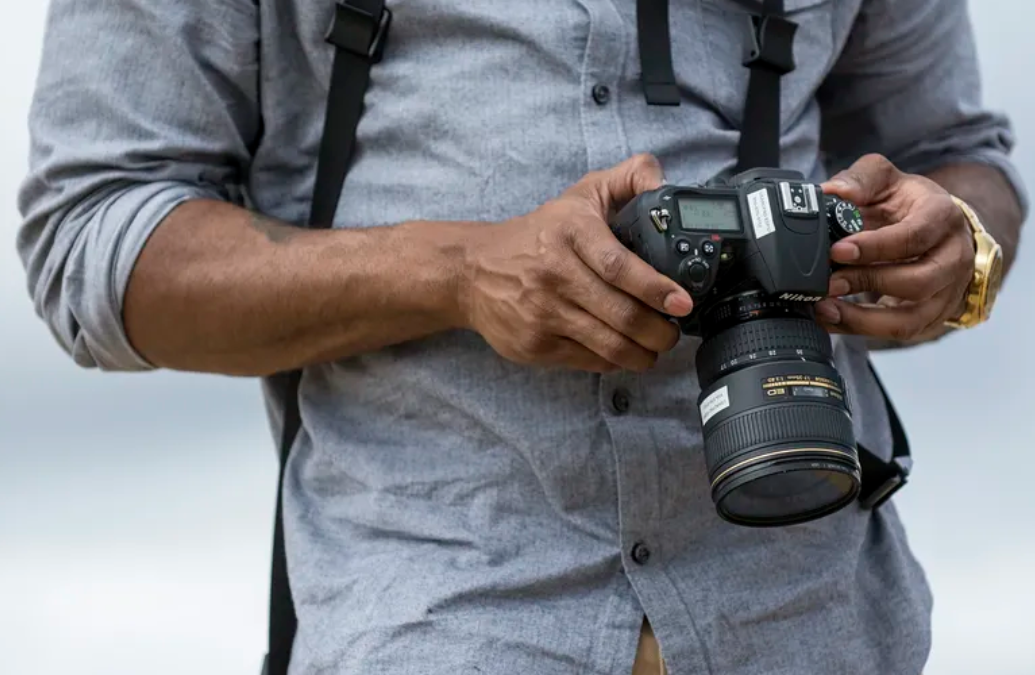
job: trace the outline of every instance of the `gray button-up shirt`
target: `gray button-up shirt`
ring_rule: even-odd
[[[628,673],[642,618],[650,617],[672,675],[919,674],[929,651],[931,596],[892,503],[872,513],[855,505],[807,525],[759,530],[723,523],[714,512],[704,466],[694,358],[699,340],[686,338],[647,375],[546,372],[502,360],[476,333],[452,332],[306,370],[300,395],[304,427],[288,465],[285,508],[289,569],[300,621],[291,673],[484,674]],[[37,309],[80,365],[123,370],[150,368],[128,342],[119,316],[128,274],[148,235],[174,206],[198,196],[237,200],[280,219],[302,223],[307,214],[333,51],[323,40],[334,0],[53,0],[32,120],[32,164],[19,202],[25,218],[18,242]],[[388,0],[395,16],[386,58],[374,68],[355,159],[335,225],[353,229],[420,218],[496,221],[528,212],[584,175],[645,150],[658,156],[671,183],[702,181],[733,168],[748,77],[742,65],[745,15],[734,0],[671,0],[672,51],[682,106],[648,107],[640,89],[634,0]],[[865,152],[883,152],[909,172],[959,160],[990,163],[1015,176],[1006,158],[1013,142],[1006,119],[982,109],[973,40],[963,0],[786,0],[797,24],[796,70],[784,78],[782,101],[783,164],[818,180]],[[889,457],[888,419],[866,366],[862,340],[837,338],[835,363],[848,381],[858,439]],[[280,390],[270,380],[264,385],[274,432],[279,425]],[[920,448],[920,469],[938,453]],[[610,87],[611,97],[592,96],[599,83]]]

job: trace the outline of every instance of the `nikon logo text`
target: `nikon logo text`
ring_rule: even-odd
[[[813,296],[800,294],[785,293],[779,296],[779,299],[783,300],[799,302],[818,302],[823,299],[823,296]]]

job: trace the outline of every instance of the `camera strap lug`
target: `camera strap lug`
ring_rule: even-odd
[[[661,233],[667,232],[671,216],[667,209],[661,208],[654,208],[656,209],[651,209],[649,214],[652,222],[657,230]]]

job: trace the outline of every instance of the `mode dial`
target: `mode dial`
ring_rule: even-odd
[[[857,233],[863,231],[863,218],[858,208],[852,203],[833,196],[826,196],[827,208],[827,215],[832,238],[836,241]]]

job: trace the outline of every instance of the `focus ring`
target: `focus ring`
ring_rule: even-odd
[[[828,360],[832,357],[832,346],[829,334],[813,320],[787,318],[758,320],[735,325],[704,341],[697,352],[696,361],[699,382],[702,389],[709,387],[723,372],[721,366],[735,359],[754,353],[760,353],[772,350],[789,350],[800,349]]]
[[[778,446],[791,443],[804,447],[815,444],[834,445],[854,450],[854,434],[851,420],[844,410],[830,405],[796,403],[760,407],[728,419],[715,428],[705,431],[705,440],[708,450],[706,454],[709,476],[713,477],[716,470],[736,455],[750,454],[753,449]]]

